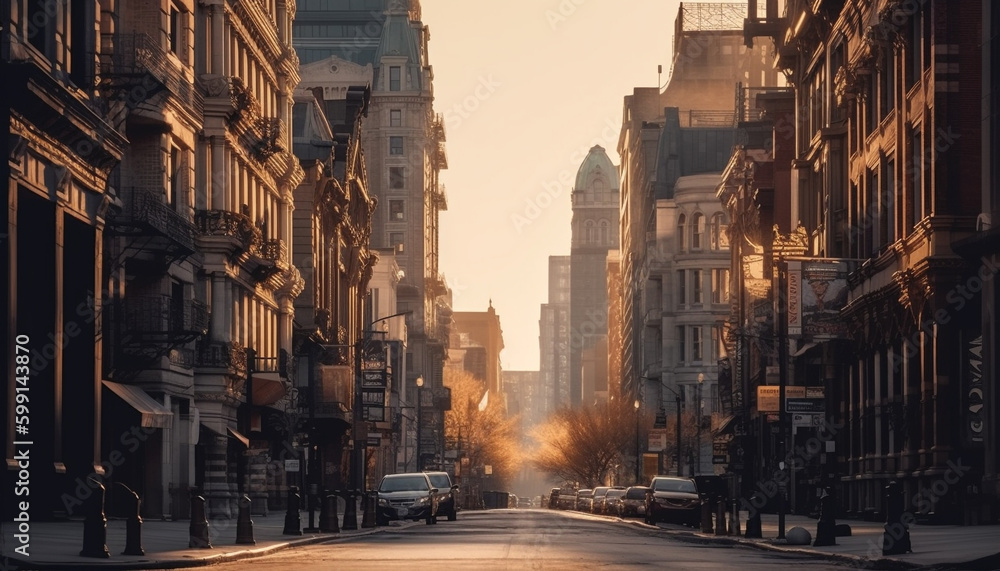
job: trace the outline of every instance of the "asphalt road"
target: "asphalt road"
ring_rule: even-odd
[[[534,569],[542,570],[619,569],[724,569],[771,570],[788,565],[826,570],[850,568],[810,557],[787,555],[744,547],[714,545],[673,538],[663,531],[636,522],[568,512],[544,510],[493,510],[461,513],[457,522],[440,521],[436,526],[419,523],[385,528],[372,535],[285,550],[269,556],[214,566],[210,569],[264,571],[294,569],[368,570],[471,569],[482,571]]]

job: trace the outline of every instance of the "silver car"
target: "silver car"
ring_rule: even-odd
[[[379,525],[386,525],[391,520],[411,520],[424,519],[427,524],[436,524],[439,507],[439,490],[433,486],[428,476],[423,473],[405,473],[384,476],[378,490],[378,506],[376,518]]]

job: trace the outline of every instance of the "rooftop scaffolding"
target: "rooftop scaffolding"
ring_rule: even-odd
[[[742,31],[748,8],[746,2],[714,3],[699,3],[681,3],[678,16],[681,31]]]

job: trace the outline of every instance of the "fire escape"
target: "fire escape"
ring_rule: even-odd
[[[159,287],[132,287],[136,283],[159,284],[172,264],[182,262],[195,254],[196,227],[165,200],[165,188],[151,185],[119,188],[121,209],[109,218],[106,231],[106,264],[109,274],[130,283],[122,296],[111,295],[105,322],[110,328],[111,343],[105,343],[111,374],[118,381],[133,377],[141,371],[155,365],[163,355],[177,355],[181,365],[191,366],[194,356],[182,347],[207,332],[208,318],[206,306],[185,293],[183,286],[175,283],[169,294],[161,293]],[[142,116],[138,121],[148,122],[163,105],[165,98],[172,97],[196,112],[200,112],[203,102],[192,84],[170,60],[164,50],[145,34],[116,34],[110,38],[114,45],[113,54],[103,58],[100,87],[110,102],[107,114],[109,121],[124,132],[128,120],[140,111]]]

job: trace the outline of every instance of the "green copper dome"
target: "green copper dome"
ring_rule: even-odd
[[[578,191],[591,189],[595,182],[599,182],[603,189],[619,190],[619,181],[617,169],[606,153],[604,148],[599,145],[595,145],[590,150],[587,156],[583,161],[577,173],[574,190]]]

